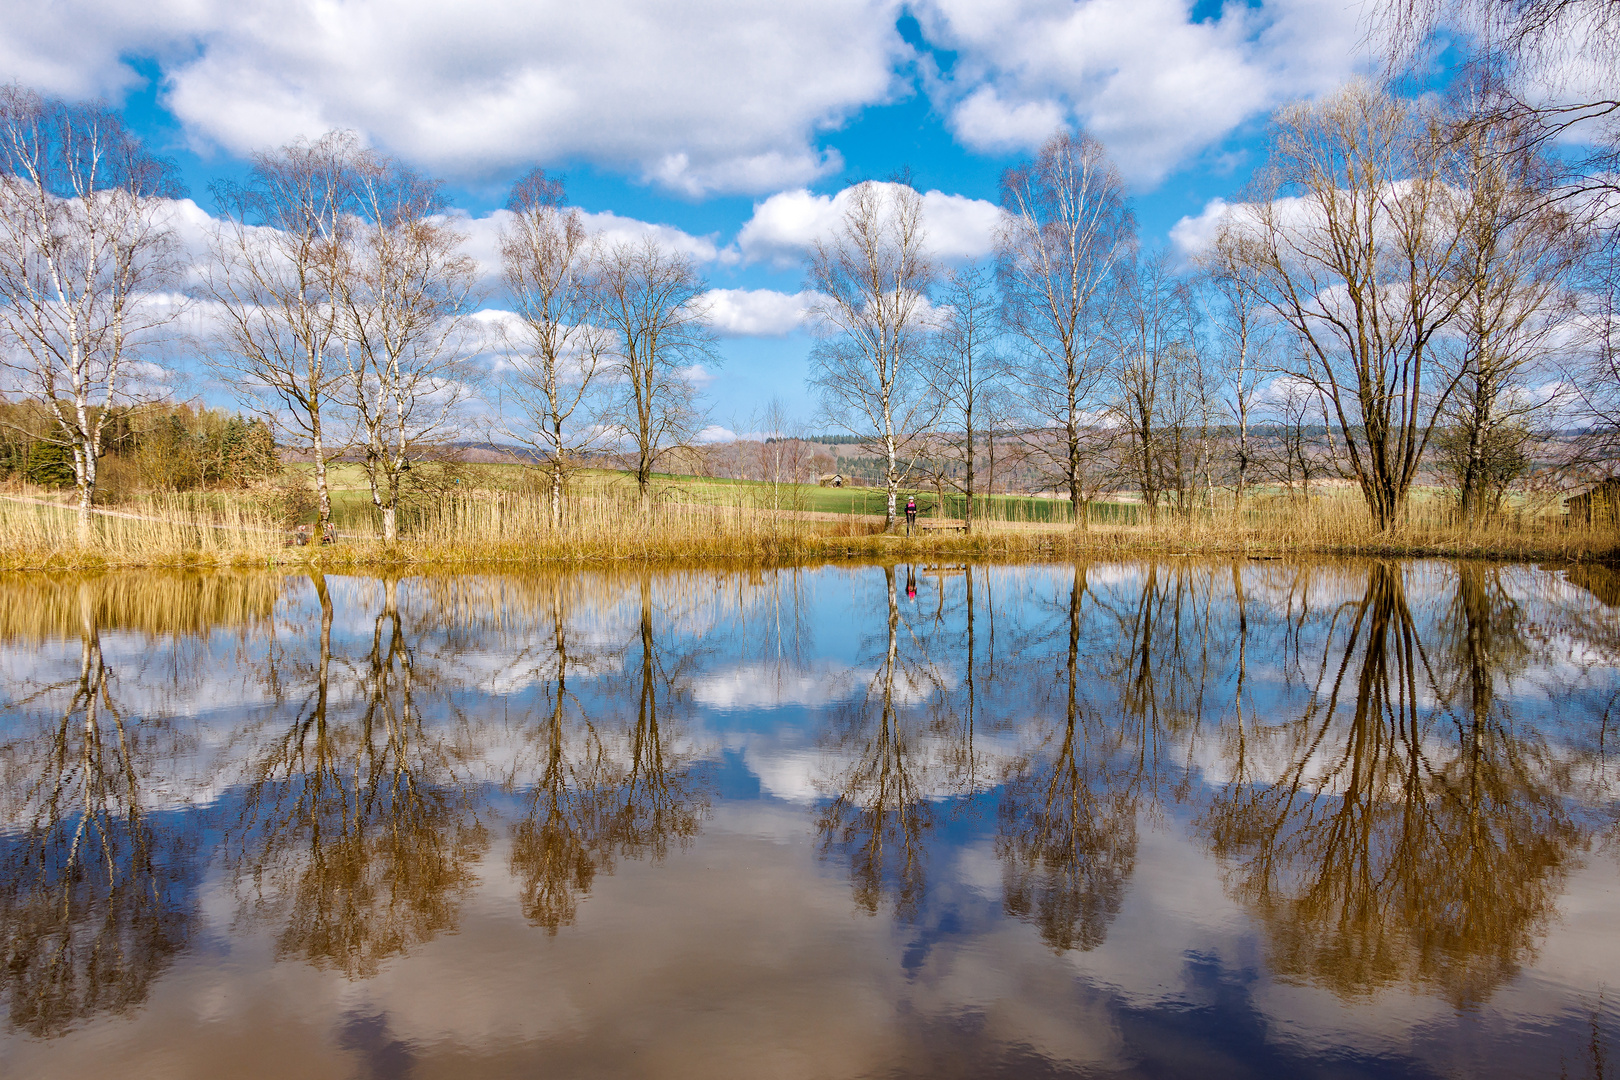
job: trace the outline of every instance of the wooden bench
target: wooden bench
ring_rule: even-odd
[[[921,531],[927,532],[932,531],[938,532],[942,531],[968,533],[969,529],[968,524],[962,521],[952,520],[919,520],[918,525]]]

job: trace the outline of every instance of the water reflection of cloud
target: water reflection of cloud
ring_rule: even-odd
[[[818,708],[851,698],[869,677],[834,661],[801,665],[779,662],[748,662],[718,667],[691,678],[689,684],[693,698],[699,704],[716,709],[770,709],[787,707]]]
[[[789,575],[539,583],[402,581],[397,594],[416,687],[411,748],[432,754],[441,779],[479,809],[492,837],[458,929],[384,964],[375,979],[349,983],[273,957],[273,947],[205,899],[214,936],[231,939],[233,969],[198,958],[166,977],[176,989],[104,1044],[133,1061],[158,1062],[148,1036],[216,1058],[269,1032],[308,1043],[334,1037],[331,1017],[371,1016],[442,1064],[495,1042],[543,1045],[560,1067],[629,1068],[629,1058],[569,1058],[587,1046],[639,1046],[639,1058],[708,1075],[811,1072],[818,1060],[800,1025],[825,1023],[850,1071],[888,1070],[968,1018],[991,1036],[1053,1060],[1106,1069],[1133,1064],[1120,1010],[1251,1009],[1270,1038],[1298,1053],[1428,1054],[1437,1068],[1459,1043],[1454,1011],[1441,994],[1395,982],[1357,994],[1270,974],[1268,928],[1231,889],[1239,855],[1223,863],[1190,818],[1232,781],[1260,787],[1296,779],[1336,797],[1347,716],[1312,713],[1342,659],[1345,623],[1328,632],[1335,608],[1369,596],[1368,566],[1261,567],[1249,575],[1242,729],[1236,723],[1238,631],[1229,564],[1080,567],[1088,593],[1071,609],[1076,567],[986,569],[1001,645],[992,669],[980,618],[974,708],[968,709],[963,575],[925,579],[921,601],[903,606],[888,716],[880,705],[887,590],[882,568],[842,569],[789,584]],[[271,623],[184,640],[108,631],[101,640],[123,706],[143,722],[146,808],[234,804],[266,749],[284,737],[309,697],[320,610],[309,582],[293,580]],[[504,816],[542,779],[550,750],[577,764],[599,750],[616,769],[636,759],[637,722],[651,701],[659,707],[662,744],[683,767],[744,772],[766,798],[721,799],[688,852],[672,841],[662,862],[623,855],[590,886],[574,920],[543,950],[520,909]],[[1070,615],[1075,615],[1077,710],[1099,799],[1129,784],[1140,835],[1105,934],[1060,954],[1029,923],[1005,917],[1009,889],[997,822],[1008,777],[1041,776],[1064,738]],[[1591,701],[1615,690],[1613,614],[1557,575],[1516,567],[1499,574],[1528,644],[1519,668],[1486,672],[1521,781],[1612,813],[1612,769],[1575,788],[1563,775],[1593,762]],[[836,794],[867,810],[876,797],[847,780],[882,723],[901,739],[890,760],[907,771],[907,797],[928,804],[929,902],[911,923],[879,905],[853,918],[847,852],[815,851],[815,811]],[[1576,853],[1557,905],[1563,920],[1525,934],[1478,1016],[1500,1025],[1557,1025],[1620,959],[1611,941],[1615,867]],[[1441,769],[1459,756],[1456,636],[1459,570],[1421,562],[1402,579],[1414,637],[1424,650],[1410,749]],[[329,579],[336,627],[328,706],[337,724],[358,727],[385,590],[376,581]],[[20,693],[76,676],[79,642],[0,646],[0,673],[12,706],[0,720],[12,770],[34,761]],[[753,1039],[776,1057],[729,1051],[710,1066],[703,1042]],[[570,688],[560,734],[548,742],[558,673]],[[1385,776],[1369,793],[1386,804],[1408,796]],[[691,1015],[691,995],[708,997],[725,1016]],[[565,666],[556,656],[557,610],[571,646]],[[281,690],[263,670],[273,632]],[[201,1037],[189,1031],[186,1007],[210,1018]],[[99,1054],[78,1044],[76,1065],[90,1072]],[[638,1029],[613,1009],[654,1018]],[[65,690],[29,706],[48,713]],[[1131,772],[1111,758],[1140,751]],[[611,968],[600,988],[586,971]]]

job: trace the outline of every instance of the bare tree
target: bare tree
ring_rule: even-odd
[[[886,496],[885,529],[894,530],[898,489],[911,467],[900,460],[912,443],[931,428],[939,403],[926,387],[928,315],[927,293],[936,272],[925,246],[922,198],[910,185],[867,181],[849,190],[847,207],[832,236],[813,244],[807,274],[808,288],[820,298],[810,308],[823,336],[812,352],[810,384],[820,392],[827,416],[856,435],[871,435],[884,460]]]
[[[101,105],[71,105],[13,85],[0,88],[0,366],[10,373],[14,388],[38,397],[51,419],[41,438],[70,450],[74,462],[80,541],[88,541],[100,458],[113,405],[130,399],[135,363],[179,310],[151,294],[174,280],[176,242],[161,201],[181,195],[169,164],[149,155],[113,112]]]
[[[1183,466],[1183,444],[1206,396],[1194,335],[1198,314],[1190,287],[1171,272],[1164,253],[1156,253],[1122,271],[1110,313],[1116,358],[1110,373],[1113,386],[1112,409],[1128,439],[1124,463],[1152,519],[1161,499],[1168,486],[1185,509],[1187,483]]]
[[[506,206],[513,216],[501,235],[503,278],[518,320],[508,339],[514,350],[514,366],[503,390],[513,398],[521,417],[502,417],[506,433],[538,454],[548,477],[553,522],[562,525],[567,481],[580,456],[601,445],[605,429],[596,416],[607,337],[597,323],[602,305],[597,273],[597,251],[587,235],[579,210],[567,207],[562,183],[537,168],[516,183]]]
[[[1333,443],[1328,432],[1327,404],[1318,387],[1284,374],[1268,383],[1264,395],[1256,403],[1262,441],[1256,446],[1251,464],[1263,478],[1269,478],[1283,487],[1291,497],[1303,502],[1309,502],[1311,480],[1334,473]]]
[[[1002,178],[1002,205],[1008,216],[999,244],[999,269],[1008,328],[1022,346],[1021,376],[1027,408],[1041,424],[1052,425],[1057,438],[1030,441],[1061,474],[1079,525],[1085,521],[1087,435],[1096,429],[1109,350],[1099,302],[1120,261],[1135,248],[1135,224],[1126,199],[1123,182],[1101,143],[1084,133],[1060,132],[1043,146],[1033,162],[1007,171]]]
[[[941,298],[943,308],[938,339],[939,366],[935,384],[950,420],[942,434],[943,448],[953,461],[961,463],[963,472],[960,486],[966,495],[965,523],[971,532],[976,485],[975,468],[985,421],[986,400],[999,383],[1002,359],[998,351],[1000,328],[998,316],[999,301],[991,274],[977,264],[947,273]]]
[[[1620,379],[1605,343],[1610,332],[1602,314],[1620,288],[1620,110],[1620,3],[1615,0],[1380,0],[1369,8],[1370,30],[1384,48],[1391,71],[1424,65],[1439,49],[1461,52],[1469,95],[1460,123],[1464,136],[1496,141],[1492,133],[1507,129],[1515,135],[1499,148],[1511,162],[1527,145],[1543,151],[1554,182],[1542,184],[1540,199],[1572,217],[1590,245],[1586,287],[1597,310],[1595,347],[1575,367],[1573,385],[1594,427],[1575,449],[1574,463],[1612,469],[1604,416],[1620,398]]]
[[[1438,440],[1442,466],[1456,485],[1460,512],[1465,522],[1478,526],[1495,513],[1507,486],[1530,468],[1529,446],[1536,426],[1558,402],[1559,390],[1537,392],[1530,383],[1566,345],[1566,316],[1571,313],[1571,278],[1581,252],[1568,215],[1544,200],[1551,183],[1551,169],[1517,123],[1488,126],[1465,123],[1454,154],[1455,184],[1470,200],[1457,277],[1461,297],[1451,364],[1458,374],[1458,386],[1445,411],[1445,426]]]
[[[1215,377],[1209,362],[1209,356],[1199,340],[1192,338],[1169,348],[1165,369],[1168,374],[1159,401],[1156,455],[1159,463],[1160,491],[1179,514],[1186,515],[1199,505],[1213,510],[1218,426],[1221,411]]]
[[[476,262],[459,251],[465,237],[447,224],[438,182],[421,177],[396,161],[365,153],[355,161],[354,194],[356,217],[349,229],[340,273],[335,278],[343,318],[339,331],[348,377],[339,398],[352,412],[374,507],[380,513],[385,543],[397,542],[401,484],[414,455],[446,438],[474,373],[468,362],[467,316],[477,272]]]
[[[1368,8],[1371,28],[1393,70],[1427,59],[1434,49],[1461,49],[1470,81],[1478,89],[1470,108],[1469,123],[1489,128],[1506,122],[1518,126],[1529,139],[1544,146],[1558,141],[1564,182],[1550,193],[1555,199],[1583,201],[1591,195],[1610,207],[1620,191],[1620,94],[1615,93],[1620,72],[1620,3],[1615,0],[1380,0]],[[1592,222],[1612,234],[1615,220]]]
[[[1003,436],[1003,450],[1001,456],[1004,469],[1008,463],[1008,453],[1005,447],[1005,436],[1015,431],[1019,418],[1019,404],[1016,393],[1003,378],[986,385],[977,410],[985,439],[986,464],[983,476],[983,489],[987,497],[986,510],[990,510],[992,504],[989,500],[996,493],[997,469],[997,435]]]
[[[702,420],[692,370],[702,363],[716,361],[708,309],[703,299],[707,286],[689,257],[665,249],[650,235],[639,242],[615,245],[603,258],[601,273],[602,325],[612,336],[609,357],[615,381],[614,428],[634,454],[638,494],[643,509],[650,507],[650,476],[661,456],[690,441]]]
[[[339,304],[346,246],[355,218],[355,164],[363,152],[353,133],[332,133],[315,142],[298,142],[274,151],[255,154],[247,181],[215,189],[224,217],[214,233],[212,262],[205,271],[203,290],[218,309],[218,330],[208,361],[237,392],[245,405],[262,414],[283,437],[307,449],[313,462],[321,528],[332,520],[326,467],[334,447],[327,414],[347,373],[338,350],[345,318]]]
[[[1408,493],[1456,378],[1433,363],[1434,339],[1454,320],[1462,298],[1454,285],[1468,211],[1446,179],[1431,123],[1416,107],[1367,84],[1354,84],[1325,101],[1286,107],[1276,121],[1271,164],[1261,173],[1251,201],[1227,220],[1218,244],[1304,346],[1303,361],[1288,373],[1320,389],[1343,436],[1349,471],[1357,481],[1378,529],[1387,529],[1404,514]]]
[[[804,439],[801,425],[791,416],[787,404],[774,395],[752,422],[759,441],[742,444],[751,449],[755,467],[755,478],[768,484],[770,505],[775,510],[783,509],[789,502],[798,503],[792,487],[810,479],[811,453],[809,445]]]
[[[1202,265],[1215,302],[1208,311],[1213,330],[1217,377],[1224,383],[1226,406],[1236,426],[1235,501],[1240,508],[1246,495],[1256,451],[1251,443],[1251,425],[1264,378],[1275,368],[1276,329],[1254,284],[1234,262],[1231,249],[1217,249],[1206,256]]]
[[[1579,412],[1586,429],[1576,448],[1577,463],[1587,466],[1597,465],[1604,474],[1612,474],[1614,457],[1620,456],[1620,251],[1606,244],[1593,258],[1583,304],[1583,314],[1591,329],[1590,342],[1573,357],[1571,376],[1579,401]]]

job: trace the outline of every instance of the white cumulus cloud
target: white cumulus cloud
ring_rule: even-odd
[[[622,243],[635,243],[650,235],[667,249],[682,253],[699,262],[713,262],[721,253],[713,238],[692,235],[673,226],[646,222],[608,212],[581,213],[584,228],[606,246]],[[512,216],[507,210],[497,210],[479,217],[457,214],[451,223],[465,237],[461,249],[477,261],[484,276],[492,280],[499,276],[501,268],[499,235],[510,223]]]
[[[1169,238],[1173,249],[1184,259],[1198,255],[1212,248],[1222,226],[1227,220],[1232,211],[1232,206],[1225,199],[1217,197],[1209,201],[1197,216],[1184,216],[1170,229]]]
[[[780,192],[755,205],[753,213],[738,233],[735,246],[736,254],[745,262],[768,261],[782,268],[800,263],[806,250],[817,240],[831,237],[848,206],[851,189],[846,188],[834,195],[821,195],[802,189]],[[923,216],[928,248],[939,258],[955,260],[983,257],[993,250],[1003,212],[992,202],[933,190],[923,194]]]
[[[782,336],[802,327],[809,317],[809,309],[815,298],[810,292],[789,294],[767,289],[714,289],[705,295],[704,300],[708,307],[711,324],[718,333],[728,336]]]
[[[1354,70],[1362,37],[1358,5],[1332,0],[1271,0],[1256,6],[1228,2],[1218,17],[1192,21],[1192,3],[1184,0],[929,0],[916,8],[930,42],[958,52],[957,64],[935,90],[949,103],[952,131],[969,147],[997,151],[1038,145],[1060,122],[1076,119],[1107,144],[1129,179],[1149,187],[1184,161],[1218,142],[1241,123],[1293,97],[1321,92],[1340,83]]]
[[[466,0],[454,5],[431,0],[160,0],[133,6],[124,0],[59,0],[48,4],[11,5],[0,38],[2,74],[59,94],[118,94],[141,82],[126,57],[157,57],[164,100],[194,139],[240,153],[337,128],[358,129],[369,141],[440,173],[466,179],[535,162],[584,159],[686,192],[767,191],[811,180],[841,163],[816,145],[817,133],[836,127],[867,105],[887,101],[904,90],[898,74],[912,53],[896,31],[897,0],[820,0],[792,3],[763,0],[714,0],[697,8],[648,0]]]
[[[1012,106],[1002,99],[995,88],[987,85],[975,90],[956,107],[951,118],[952,126],[958,136],[969,145],[989,150],[1012,150],[1036,147],[1067,123],[1065,109],[1053,100],[1027,101]]]

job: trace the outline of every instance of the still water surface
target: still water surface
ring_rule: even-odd
[[[1620,573],[1447,563],[1173,562],[417,577],[131,576],[0,580],[0,1069],[6,1077],[1598,1076],[1620,1067]]]

